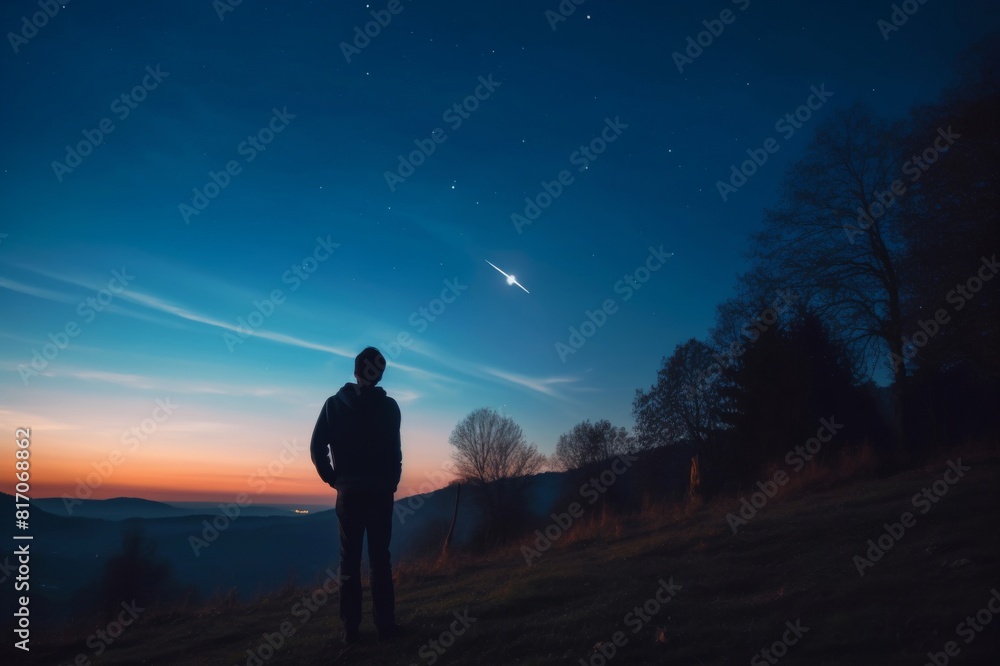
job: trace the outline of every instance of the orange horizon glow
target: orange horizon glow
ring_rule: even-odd
[[[285,465],[276,457],[268,463],[244,462],[238,471],[216,472],[223,465],[206,467],[200,472],[193,470],[190,462],[162,457],[128,458],[124,452],[120,458],[114,455],[114,451],[91,458],[81,451],[73,457],[60,456],[51,460],[44,454],[35,454],[33,462],[34,478],[29,495],[33,498],[70,496],[82,499],[106,499],[132,497],[164,502],[234,502],[243,493],[255,504],[334,504],[337,492],[320,480],[307,453]],[[404,467],[396,498],[429,492],[446,486],[454,477],[434,456],[419,455],[415,452],[408,456],[404,452]],[[45,467],[44,478],[37,470]]]
[[[337,492],[320,480],[312,463],[308,446],[312,428],[311,415],[293,423],[257,420],[229,423],[194,406],[186,407],[187,420],[177,419],[164,423],[139,444],[123,436],[122,426],[80,404],[78,412],[61,414],[59,421],[36,414],[23,417],[1,412],[0,427],[13,428],[13,423],[32,423],[30,498],[54,498],[105,499],[131,497],[163,502],[232,503],[244,493],[252,504],[315,505],[334,506]],[[444,487],[454,476],[446,471],[450,453],[444,434],[431,423],[411,423],[403,430],[403,474],[395,497],[399,499]],[[4,455],[13,460],[15,444],[11,438],[2,447]],[[141,416],[149,407],[141,403],[132,409]],[[130,408],[127,400],[115,404],[118,409]]]
[[[96,487],[89,486],[85,475],[77,474],[70,478],[33,484],[29,496],[33,499],[62,498],[66,496],[82,499],[103,500],[126,497],[169,503],[178,502],[233,503],[242,494],[246,495],[252,505],[329,505],[332,509],[336,501],[337,492],[322,482],[314,471],[311,478],[284,479],[280,484],[282,488],[297,488],[296,492],[275,490],[257,493],[245,483],[245,476],[241,481],[230,479],[227,483],[201,484],[192,484],[187,492],[179,493],[176,483],[153,485],[130,481],[116,483],[109,479]],[[404,473],[395,496],[396,500],[444,488],[448,483],[434,484],[431,479],[436,477],[427,470],[408,470],[404,468]],[[204,490],[210,486],[215,490]]]

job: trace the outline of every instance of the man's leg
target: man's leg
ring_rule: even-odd
[[[350,491],[338,491],[336,506],[339,527],[340,547],[340,615],[347,637],[356,636],[361,622],[362,606],[362,590],[360,568],[365,520],[365,499]]]
[[[370,568],[374,619],[376,626],[381,634],[391,633],[396,629],[394,608],[395,604],[389,545],[390,547],[393,516],[393,493],[389,492],[372,493],[369,507],[367,528],[368,538],[368,556]]]

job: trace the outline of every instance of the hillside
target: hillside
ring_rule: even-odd
[[[173,593],[201,601],[226,593],[243,602],[274,592],[292,584],[307,585],[317,571],[324,571],[339,548],[338,527],[333,509],[302,515],[269,515],[272,509],[254,503],[231,517],[221,512],[235,510],[216,504],[213,511],[191,514],[185,509],[140,499],[86,500],[75,506],[72,517],[66,517],[62,500],[55,498],[57,514],[35,509],[30,517],[37,551],[45,554],[33,564],[33,613],[38,621],[54,625],[82,617],[90,617],[109,562],[121,552],[124,533],[140,532],[152,559],[163,563],[169,570],[169,579],[161,585]],[[455,488],[447,487],[418,496],[404,497],[396,501],[391,552],[397,563],[439,551],[454,514]],[[544,526],[550,513],[563,505],[562,497],[575,492],[579,481],[569,473],[548,472],[525,479],[522,519]],[[641,467],[646,477],[655,476],[660,491],[681,494],[687,479],[688,449],[680,445],[644,452]],[[468,492],[460,506],[453,544],[459,548],[470,543],[482,519]],[[648,479],[629,471],[614,483],[613,493],[618,499],[639,496]],[[0,563],[12,560],[13,544],[0,547]],[[183,515],[156,517],[165,508]],[[15,498],[0,493],[0,501],[12,504]],[[151,517],[123,519],[151,511]]]
[[[529,567],[517,547],[485,560],[469,560],[442,571],[403,565],[396,576],[399,618],[409,632],[391,644],[377,644],[367,614],[362,643],[342,653],[335,596],[312,612],[301,606],[304,590],[287,590],[246,605],[219,606],[195,613],[152,615],[127,630],[99,659],[102,664],[258,664],[247,652],[254,649],[269,664],[604,664],[604,658],[591,652],[597,643],[620,664],[766,664],[788,652],[788,663],[831,664],[921,664],[955,640],[960,664],[992,663],[1000,640],[1000,621],[987,626],[968,643],[956,627],[985,606],[1000,583],[1000,523],[996,489],[1000,480],[1000,455],[994,451],[960,456],[968,470],[953,485],[941,480],[958,453],[883,481],[863,477],[806,493],[805,488],[771,500],[734,535],[725,514],[739,511],[739,499],[722,499],[683,516],[649,515],[625,521],[609,520],[603,532],[587,526],[588,513]],[[75,632],[78,636],[38,636],[34,655],[44,663],[70,663],[77,653],[94,654],[83,642],[93,627]],[[861,576],[856,561],[905,511],[915,516],[897,542]],[[276,643],[283,622],[290,635],[272,655],[264,634]],[[944,491],[934,501],[911,498],[924,489]],[[653,600],[658,592],[673,595],[663,607]],[[634,610],[648,601],[649,617]],[[465,614],[467,630],[454,614]],[[463,631],[451,636],[449,625]]]

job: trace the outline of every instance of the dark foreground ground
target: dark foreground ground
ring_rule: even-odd
[[[407,635],[388,644],[379,644],[366,617],[361,643],[345,651],[336,620],[337,597],[316,593],[315,612],[302,603],[311,590],[288,590],[248,605],[224,605],[182,613],[147,613],[98,656],[86,643],[88,633],[105,625],[38,636],[32,654],[34,663],[71,664],[81,653],[91,664],[225,664],[623,664],[926,664],[934,652],[937,664],[995,664],[1000,644],[1000,621],[987,606],[1000,583],[1000,457],[995,447],[946,455],[924,467],[878,481],[864,472],[846,481],[808,483],[771,500],[734,535],[725,514],[739,511],[739,500],[721,500],[686,513],[655,509],[627,520],[605,517],[599,526],[598,503],[528,567],[518,547],[486,559],[453,562],[447,566],[403,566],[396,575],[399,616]],[[891,548],[860,575],[857,561],[879,537]],[[967,470],[960,476],[945,471],[959,458]],[[902,525],[893,529],[898,538],[887,535],[885,523]],[[912,502],[925,487],[932,497]],[[992,608],[1000,612],[1000,591]]]

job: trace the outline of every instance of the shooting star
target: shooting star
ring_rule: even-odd
[[[519,287],[527,293],[531,294],[526,288],[517,281],[514,275],[509,275],[503,271],[498,267],[487,260],[486,262],[506,277],[506,281],[508,285],[515,285]]]

